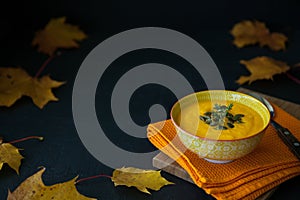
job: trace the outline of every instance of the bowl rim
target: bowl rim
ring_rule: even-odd
[[[227,142],[232,142],[237,141],[246,140],[250,138],[258,136],[260,134],[264,133],[265,131],[268,127],[270,123],[271,119],[271,117],[270,113],[268,109],[262,102],[255,98],[247,94],[241,92],[230,90],[203,90],[185,96],[176,101],[173,105],[170,112],[170,117],[173,124],[177,129],[180,129],[180,131],[191,136],[195,138],[198,138],[202,140],[212,141]],[[265,107],[263,108],[267,110],[268,119],[266,125],[261,129],[257,132],[249,136],[240,138],[232,139],[214,139],[198,136],[191,133],[183,129],[178,125],[174,119],[172,114],[174,110],[176,105],[181,101],[188,98],[193,95],[206,92],[210,92],[208,91],[215,92],[228,92],[240,95],[244,95],[260,104],[260,106]]]

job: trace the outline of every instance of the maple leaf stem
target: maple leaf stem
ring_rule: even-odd
[[[60,55],[62,53],[58,52],[57,53],[50,56],[46,59],[39,69],[35,76],[35,78],[39,77],[40,75],[46,67],[55,57]]]
[[[110,178],[111,180],[112,177],[108,175],[104,174],[100,174],[98,175],[92,176],[80,179],[75,182],[75,184],[85,181],[94,179],[102,177]]]
[[[41,141],[44,139],[43,137],[39,136],[30,136],[28,137],[27,137],[15,140],[8,142],[8,143],[12,144],[24,141],[32,139],[37,139]]]
[[[292,80],[298,84],[300,84],[300,80],[289,73],[286,73],[287,77]]]

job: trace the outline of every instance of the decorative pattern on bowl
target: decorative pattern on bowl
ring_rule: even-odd
[[[193,137],[187,133],[185,133],[180,128],[177,131],[179,137],[181,141],[187,148],[195,153],[199,156],[211,162],[222,163],[226,163],[246,155],[252,151],[260,143],[262,136],[263,138],[264,131],[263,131],[256,135],[250,138],[243,140],[221,141],[207,140],[203,140],[196,137]]]

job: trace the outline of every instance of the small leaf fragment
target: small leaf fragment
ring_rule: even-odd
[[[173,183],[168,181],[164,178],[161,176],[160,171],[150,170],[144,170],[136,168],[130,167],[127,168],[123,167],[119,169],[115,169],[113,173],[112,180],[113,181],[115,186],[122,185],[124,185],[130,187],[132,186],[145,193],[151,194],[150,193],[147,188],[157,191],[162,187],[166,185],[173,184],[175,183]]]
[[[232,108],[233,107],[233,103],[231,103],[227,106],[225,105],[215,104],[212,111],[208,111],[203,114],[205,115],[201,115],[199,116],[200,120],[213,127],[217,130],[226,130],[229,128],[234,128],[235,126],[233,125],[236,121],[241,120],[242,116],[243,117],[245,116],[242,114],[237,114],[234,116],[229,112]],[[225,123],[228,127],[224,126]]]
[[[12,193],[9,190],[7,200],[60,200],[64,199],[81,200],[97,200],[94,198],[90,198],[83,195],[78,192],[76,188],[75,183],[77,177],[73,178],[73,179],[63,183],[60,183],[49,186],[44,185],[42,178],[42,174],[43,174],[46,168],[42,168],[42,169],[33,175],[29,177],[16,188]]]
[[[35,105],[36,105],[41,109],[50,101],[59,101],[52,92],[52,88],[58,88],[65,83],[53,80],[48,76],[44,76],[40,78],[34,78],[29,75],[24,69],[18,68],[0,68],[0,106],[5,106],[9,107],[15,103],[19,99],[23,96],[27,96],[31,97]]]
[[[6,163],[19,174],[19,168],[21,164],[21,159],[22,161],[23,157],[19,152],[19,149],[9,143],[2,143],[2,139],[0,142],[0,170],[1,170],[4,163]]]
[[[34,46],[38,45],[38,51],[49,55],[50,56],[59,48],[78,48],[79,46],[77,42],[82,40],[86,38],[86,34],[82,31],[76,26],[69,24],[65,23],[66,19],[65,17],[61,17],[59,18],[51,19],[44,29],[36,32],[35,38],[33,39],[32,44]]]
[[[216,130],[227,130],[228,128],[224,126],[218,125],[216,128]]]
[[[288,39],[284,34],[275,32],[271,33],[264,23],[259,21],[255,21],[245,20],[236,24],[235,24],[230,33],[234,36],[234,39],[233,44],[237,46],[239,48],[249,45],[259,44],[261,47],[266,46],[275,51],[284,50],[285,48],[285,43],[286,43]]]
[[[236,114],[235,116],[234,114],[233,120],[236,121],[242,118],[243,117],[245,116],[242,114]]]
[[[228,122],[227,125],[229,128],[234,128],[234,125],[232,123]]]
[[[274,75],[283,73],[287,72],[290,68],[285,62],[279,61],[269,57],[263,56],[259,57],[257,57],[247,61],[245,60],[241,60],[240,63],[246,66],[246,67],[249,71],[252,74],[248,76],[241,76],[236,82],[241,85],[247,82],[250,84],[254,81],[264,79],[273,79]]]

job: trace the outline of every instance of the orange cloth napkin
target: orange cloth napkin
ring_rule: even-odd
[[[186,149],[177,136],[175,128],[170,120],[149,124],[147,131],[147,135],[150,142],[167,155],[176,161],[180,166],[186,170],[191,177],[193,181],[207,193],[218,199],[255,199],[267,191],[277,186],[281,183],[300,174],[300,162],[293,154],[278,136],[276,130],[270,125],[267,129],[263,138],[260,144],[254,151],[247,155],[230,163],[224,164],[217,164],[211,163],[199,157],[194,153]],[[277,116],[273,119],[285,127],[287,127],[300,141],[300,121],[277,106],[273,105]]]

